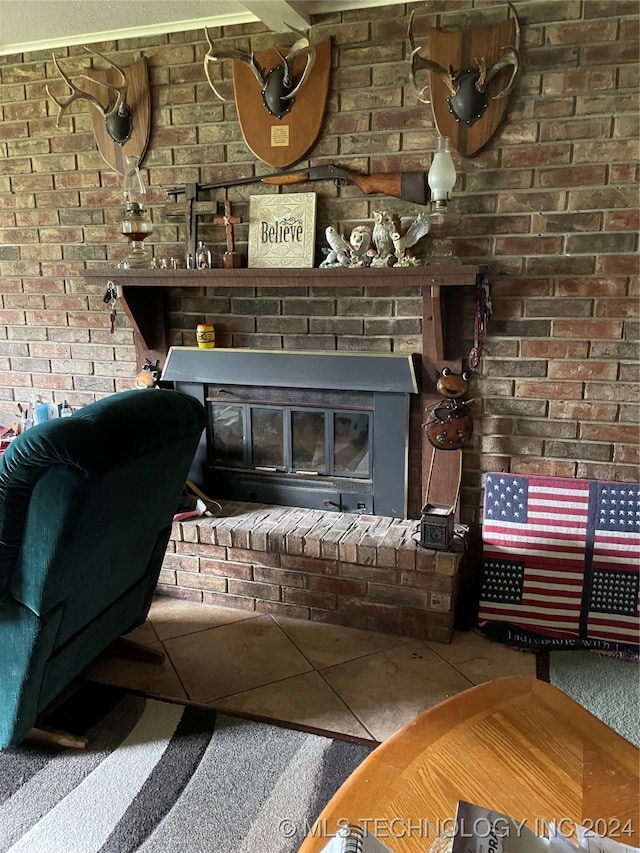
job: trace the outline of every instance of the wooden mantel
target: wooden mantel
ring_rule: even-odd
[[[429,264],[417,267],[352,269],[341,268],[319,269],[271,269],[143,270],[108,268],[87,269],[82,274],[87,283],[98,285],[104,293],[109,280],[117,286],[120,304],[128,316],[135,334],[138,363],[140,368],[146,358],[164,364],[168,348],[168,321],[165,298],[166,288],[278,287],[381,288],[392,289],[413,285],[421,289],[423,300],[422,394],[421,403],[423,412],[438,399],[434,384],[435,373],[445,366],[459,373],[465,355],[462,351],[463,299],[458,288],[478,286],[487,274],[486,266],[454,263]],[[452,504],[457,496],[459,451],[437,452],[435,466],[432,447],[425,440],[422,461],[424,497],[430,484],[429,497],[432,503]]]
[[[109,279],[117,286],[121,305],[129,318],[135,333],[139,360],[142,364],[146,358],[163,363],[168,349],[164,288],[287,287],[311,286],[337,288],[357,287],[394,289],[401,286],[414,285],[421,288],[424,302],[423,319],[423,359],[431,377],[434,365],[458,360],[455,344],[459,342],[462,314],[462,300],[453,298],[450,288],[476,286],[486,273],[486,267],[455,262],[403,268],[370,268],[365,270],[340,268],[322,269],[272,269],[142,270],[109,268],[87,269],[82,274],[86,281],[106,289]],[[447,334],[448,328],[455,330],[457,334]]]

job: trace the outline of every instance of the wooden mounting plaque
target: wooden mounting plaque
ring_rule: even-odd
[[[297,95],[290,111],[281,119],[269,114],[263,103],[260,86],[252,71],[244,62],[233,61],[234,95],[238,118],[245,142],[256,157],[269,166],[276,168],[286,168],[299,162],[313,147],[320,132],[328,94],[331,59],[331,39],[327,38],[316,45],[316,60],[306,83]],[[256,58],[266,72],[283,62],[274,49],[256,53]],[[302,55],[293,60],[294,75],[297,79],[305,67],[306,56]]]
[[[151,101],[147,62],[146,57],[141,57],[131,65],[123,69],[126,74],[128,85],[126,101],[132,111],[132,136],[123,146],[112,140],[106,129],[104,117],[91,105],[90,112],[93,131],[100,152],[103,158],[112,169],[123,175],[129,170],[125,157],[130,156],[138,156],[142,162],[149,141],[151,122]],[[118,85],[121,78],[112,67],[106,70],[92,68],[87,71],[96,80]],[[109,90],[98,82],[83,80],[83,87],[96,97],[103,105],[107,103]]]
[[[451,148],[464,157],[470,158],[480,153],[491,141],[505,117],[511,95],[497,99],[491,98],[508,84],[512,70],[508,67],[501,70],[491,82],[487,93],[488,105],[482,117],[470,126],[456,119],[450,111],[448,102],[449,90],[436,73],[429,71],[429,96],[435,123],[440,135],[450,139]],[[435,29],[428,30],[428,57],[446,68],[453,67],[454,71],[469,67],[476,67],[476,61],[484,57],[488,70],[504,55],[503,47],[514,46],[516,37],[516,24],[512,17],[497,25],[479,27],[463,31],[445,32]]]

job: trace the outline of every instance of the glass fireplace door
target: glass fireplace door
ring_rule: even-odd
[[[286,446],[287,445],[284,414],[282,409],[252,406],[250,411],[251,423],[251,457],[253,467],[271,470],[286,470]]]

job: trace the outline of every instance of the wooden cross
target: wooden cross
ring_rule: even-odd
[[[231,211],[231,205],[229,201],[225,199],[224,206],[225,211],[223,216],[215,216],[213,220],[213,224],[218,225],[224,225],[226,233],[227,250],[222,256],[222,264],[224,268],[239,268],[241,264],[241,256],[234,251],[233,232],[233,226],[241,222],[241,218],[232,216]]]
[[[198,201],[197,197],[199,188],[197,184],[188,184],[185,188],[185,201],[165,205],[165,219],[169,221],[180,222],[186,227],[186,252],[194,259],[198,238],[198,230],[199,220],[203,217],[213,215],[213,225],[224,225],[226,229],[227,251],[222,256],[223,267],[228,268],[241,267],[241,255],[234,251],[233,236],[233,225],[240,223],[242,219],[231,216],[231,206],[229,201],[224,202],[225,212],[223,216],[218,215],[218,201]]]

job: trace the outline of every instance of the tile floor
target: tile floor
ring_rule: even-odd
[[[205,605],[164,597],[155,598],[147,621],[128,637],[167,653],[161,667],[103,656],[86,673],[88,679],[132,688],[154,695],[209,704],[217,709],[251,714],[381,741],[425,709],[451,695],[493,678],[509,675],[535,677],[535,655],[510,649],[488,640],[475,631],[457,632],[449,645],[360,630]]]

